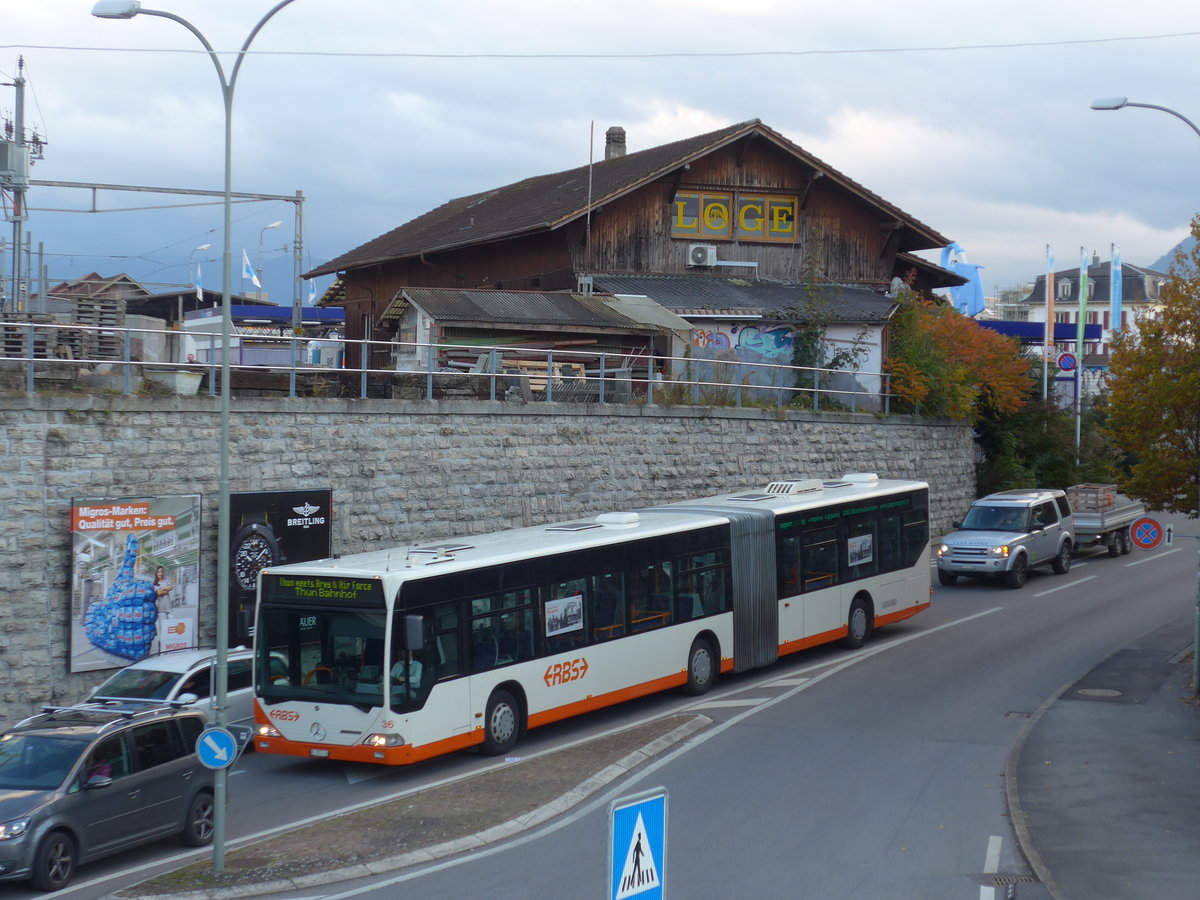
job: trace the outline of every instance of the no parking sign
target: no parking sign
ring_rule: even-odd
[[[1152,550],[1159,546],[1164,537],[1164,530],[1157,520],[1149,517],[1141,517],[1133,522],[1130,528],[1131,537],[1134,545],[1143,550]]]

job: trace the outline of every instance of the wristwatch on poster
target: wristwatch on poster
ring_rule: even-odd
[[[254,592],[257,587],[257,577],[260,571],[270,566],[281,564],[284,560],[279,541],[263,514],[249,514],[242,518],[242,526],[235,535],[232,546],[231,563],[233,578],[243,591]]]

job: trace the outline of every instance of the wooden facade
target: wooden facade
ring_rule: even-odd
[[[380,337],[380,315],[403,287],[427,287],[550,291],[575,290],[580,275],[591,273],[709,273],[801,282],[810,272],[827,281],[869,286],[882,293],[899,269],[898,254],[944,246],[950,241],[803,151],[755,120],[718,132],[594,164],[598,186],[591,209],[577,197],[582,170],[519,183],[481,195],[452,202],[308,274],[337,273],[344,283],[347,338]],[[678,196],[721,195],[766,197],[795,212],[780,213],[779,221],[794,231],[794,239],[782,241],[680,236],[677,232]],[[720,262],[756,263],[756,267],[701,268],[689,264],[689,250],[695,244],[714,245]],[[565,203],[554,187],[573,183],[576,193]],[[507,209],[503,226],[486,218]]]

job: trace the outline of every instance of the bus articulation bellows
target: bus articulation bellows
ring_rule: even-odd
[[[399,765],[474,746],[494,755],[508,752],[524,730],[670,687],[701,695],[723,674],[769,665],[781,655],[836,640],[859,648],[877,627],[907,619],[930,606],[928,485],[853,472],[837,480],[806,479],[775,482],[765,488],[545,525],[271,568],[260,575],[255,636],[256,672],[276,674],[256,679],[256,747],[266,753]]]

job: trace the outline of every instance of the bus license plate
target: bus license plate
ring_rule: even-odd
[[[317,749],[313,748],[315,749],[310,749],[310,754],[312,757],[323,758],[328,758],[330,754],[330,751],[326,749]]]

